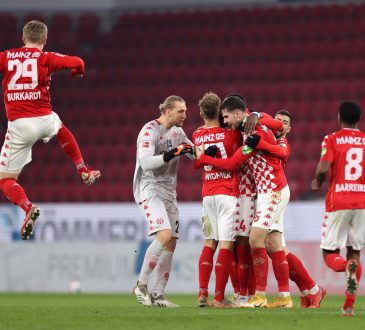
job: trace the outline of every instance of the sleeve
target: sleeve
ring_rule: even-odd
[[[326,135],[322,143],[321,156],[320,161],[327,161],[330,163],[332,163],[334,158],[334,152],[333,147],[330,136]]]
[[[268,142],[262,137],[261,137],[260,141],[255,149],[262,150],[276,157],[284,160],[288,158],[289,156],[289,151],[287,147],[282,145],[275,145]]]
[[[48,57],[48,67],[51,72],[52,72],[64,69],[69,69],[73,70],[74,74],[83,74],[84,72],[84,61],[80,58],[76,56],[70,56],[57,53],[47,53]]]
[[[199,169],[203,167],[204,167],[204,163],[202,163],[200,159],[195,159],[194,162],[194,167],[195,169]]]
[[[249,159],[254,153],[253,149],[245,145],[236,150],[236,151],[232,157],[223,159],[221,158],[215,158],[205,155],[206,154],[201,155],[200,160],[202,163],[226,170],[232,171],[236,169]]]
[[[5,56],[4,52],[0,52],[0,72],[3,72],[4,68],[4,63],[3,65],[4,61],[4,56]]]
[[[262,117],[260,119],[260,124],[266,126],[274,132],[275,132],[279,131],[282,127],[282,122],[278,120],[272,118],[269,114],[263,113],[261,113]]]
[[[143,171],[153,170],[158,168],[166,164],[163,159],[163,155],[155,155],[155,147],[156,149],[155,140],[155,134],[146,130],[143,128],[139,135],[137,142],[137,156],[140,162]]]

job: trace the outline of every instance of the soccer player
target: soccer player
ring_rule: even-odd
[[[3,88],[8,126],[0,157],[0,188],[10,201],[23,209],[26,215],[21,230],[21,236],[23,240],[28,239],[33,231],[34,225],[40,214],[40,208],[30,202],[24,190],[17,180],[24,166],[30,162],[33,144],[39,140],[47,142],[54,136],[56,136],[63,150],[74,164],[85,184],[93,184],[100,176],[100,171],[88,169],[85,164],[77,143],[73,135],[61,121],[57,114],[51,110],[49,87],[52,73],[62,69],[69,69],[72,77],[82,76],[84,72],[84,63],[81,58],[74,56],[68,56],[50,52],[43,52],[47,37],[47,27],[44,23],[37,21],[29,21],[23,28],[23,47],[7,50],[0,53],[0,71],[4,75],[2,84]]]
[[[242,307],[263,307],[267,306],[266,292],[268,269],[268,257],[265,246],[265,241],[270,232],[277,231],[282,231],[283,214],[289,199],[289,189],[286,180],[281,161],[278,157],[271,156],[276,151],[279,155],[283,153],[282,148],[277,146],[275,138],[271,130],[262,125],[257,125],[255,135],[247,137],[245,145],[236,151],[233,157],[226,159],[216,159],[203,154],[201,148],[197,148],[197,155],[203,163],[228,170],[233,170],[240,166],[249,159],[249,165],[253,173],[257,190],[257,212],[251,228],[249,239],[253,261],[253,265],[256,282],[256,294],[247,301]],[[281,246],[274,252],[271,255],[275,276],[279,285],[279,290],[280,304],[284,307],[292,307],[292,302],[289,290],[289,272],[285,254]],[[244,118],[248,116],[244,102],[237,97],[228,97],[222,102],[221,107],[225,112],[232,113],[241,112]],[[253,152],[252,147],[257,147],[262,150]],[[222,114],[224,119],[225,115],[222,109]]]
[[[355,299],[362,270],[360,262],[360,250],[364,247],[365,241],[365,177],[364,173],[365,165],[364,161],[365,147],[365,134],[357,128],[361,115],[361,109],[357,104],[351,101],[345,101],[339,106],[338,117],[341,129],[325,137],[322,143],[321,157],[315,172],[315,177],[312,182],[312,191],[318,191],[324,182],[326,173],[329,172],[329,184],[326,197],[326,208],[322,228],[321,247],[326,265],[336,272],[346,272],[346,298],[342,308],[343,316],[353,316]],[[340,250],[347,247],[347,256],[345,260],[340,254]]]
[[[296,283],[300,291],[301,308],[319,308],[322,300],[326,294],[326,290],[318,285],[312,278],[299,258],[288,249],[285,242],[284,234],[277,231],[271,234],[271,239],[266,241],[266,246],[269,256],[276,248],[276,244],[282,243],[281,244],[285,252],[289,268],[289,278]],[[287,150],[287,154],[282,160],[285,167],[290,155],[290,146],[287,140],[286,135],[291,131],[292,125],[292,116],[287,110],[281,110],[276,113],[274,118],[282,122],[282,128],[276,132],[277,143]],[[275,307],[274,303],[271,307]]]
[[[203,194],[203,207],[204,211],[203,226],[205,242],[199,261],[199,291],[198,304],[200,307],[209,306],[208,297],[208,285],[213,266],[213,257],[218,241],[219,243],[219,251],[215,267],[216,282],[215,289],[215,296],[211,307],[233,307],[230,301],[224,297],[226,285],[229,277],[233,256],[233,245],[238,231],[239,219],[237,218],[236,209],[238,190],[238,171],[225,171],[209,166],[204,166],[202,196]],[[218,158],[226,158],[232,156],[234,152],[242,145],[242,137],[239,131],[221,128],[219,122],[219,108],[221,101],[219,97],[214,93],[210,92],[205,94],[199,102],[200,114],[204,121],[205,125],[197,129],[193,134],[193,139],[194,145],[198,146],[203,144],[206,149],[205,153]],[[194,164],[196,168],[202,167],[197,159]]]
[[[145,216],[149,229],[149,234],[155,237],[147,250],[137,284],[133,290],[138,302],[146,306],[167,307],[180,307],[165,298],[164,292],[170,273],[173,255],[176,245],[176,240],[179,236],[179,215],[176,198],[176,177],[179,160],[179,156],[185,154],[193,159],[193,150],[192,145],[181,128],[186,118],[187,107],[184,100],[180,96],[170,95],[159,107],[161,114],[159,118],[144,125],[137,138],[137,155],[133,186],[134,197],[138,206]],[[155,268],[156,280],[151,297],[148,292],[148,282],[150,275]]]

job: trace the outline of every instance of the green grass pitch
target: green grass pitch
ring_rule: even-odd
[[[205,329],[213,330],[218,329],[238,329],[242,330],[251,329],[280,330],[293,329],[297,330],[302,329],[314,330],[337,329],[346,330],[365,329],[365,297],[358,297],[356,304],[355,317],[343,317],[340,312],[344,297],[338,296],[327,296],[323,302],[320,309],[313,310],[296,308],[290,309],[226,309],[200,308],[196,307],[196,295],[172,295],[168,297],[183,307],[171,309],[145,307],[136,303],[135,298],[131,295],[107,295],[85,294],[70,295],[64,294],[11,294],[5,293],[0,295],[0,330],[7,330],[19,329],[24,330],[58,330],[129,329],[141,329],[145,330],[160,329],[182,329],[186,330]],[[299,297],[294,297],[295,306],[299,306]]]

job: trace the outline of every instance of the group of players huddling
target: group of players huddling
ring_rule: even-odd
[[[154,239],[148,248],[137,284],[133,291],[138,302],[146,306],[167,307],[179,307],[165,297],[164,290],[170,274],[172,258],[178,236],[179,222],[176,200],[176,175],[179,156],[186,155],[194,160],[195,168],[203,168],[203,211],[202,222],[205,241],[199,260],[199,283],[198,306],[222,308],[232,307],[251,308],[261,307],[276,308],[292,308],[293,304],[289,289],[289,279],[293,280],[301,291],[301,308],[318,308],[327,291],[313,280],[299,258],[289,251],[285,244],[283,216],[290,197],[290,193],[284,171],[291,149],[285,136],[291,131],[292,115],[286,110],[279,110],[273,118],[265,113],[250,112],[244,98],[238,94],[230,94],[222,101],[213,91],[205,94],[199,102],[200,114],[204,122],[193,134],[191,143],[182,129],[187,110],[185,102],[181,97],[172,95],[166,98],[160,106],[161,115],[158,119],[148,122],[140,131],[137,142],[137,161],[134,179],[134,196],[148,223],[150,235],[154,235]],[[330,175],[321,243],[325,262],[332,270],[346,272],[346,297],[342,310],[344,316],[354,316],[354,304],[359,281],[361,276],[360,249],[364,246],[365,228],[365,180],[362,174],[365,143],[365,134],[357,129],[361,111],[357,104],[346,100],[340,106],[338,114],[341,130],[324,138],[322,152],[312,184],[313,191],[319,190],[328,171]],[[269,258],[278,284],[278,295],[269,303],[266,297]],[[215,292],[213,301],[208,300],[208,285],[213,267],[213,256],[218,246],[219,250],[215,265]],[[225,298],[225,290],[230,274],[235,294],[231,300]],[[148,286],[149,276],[155,270],[155,286]],[[339,249],[348,248],[347,260],[341,257]]]

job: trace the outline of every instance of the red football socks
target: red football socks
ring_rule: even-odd
[[[234,293],[239,293],[240,289],[239,279],[238,270],[238,263],[236,254],[233,251],[233,256],[230,273],[230,277],[233,289],[234,289]]]
[[[78,170],[83,167],[85,167],[84,161],[80,150],[76,140],[73,134],[63,125],[62,126],[58,132],[57,137],[58,140],[63,150],[73,163],[76,167]]]
[[[229,275],[231,267],[233,256],[233,254],[231,250],[227,249],[220,249],[219,252],[215,266],[216,281],[215,294],[215,300],[220,301],[224,299],[225,290]]]
[[[213,267],[213,260],[214,252],[215,252],[211,247],[205,246],[204,246],[201,253],[199,261],[199,295],[203,295],[207,297],[208,295],[208,286],[211,274]]]
[[[256,290],[258,291],[265,292],[266,290],[267,285],[268,269],[268,256],[265,248],[251,248],[251,252],[252,256],[254,273],[255,274],[256,286]]]
[[[0,188],[4,193],[9,200],[14,204],[20,206],[26,213],[32,208],[32,204],[29,200],[23,188],[17,183],[15,179],[9,178],[5,178],[7,179],[1,179],[0,182]]]
[[[289,276],[291,280],[295,282],[298,287],[300,291],[309,290],[313,288],[316,284],[317,283],[313,280],[301,261],[296,255],[290,252],[286,257],[288,263],[289,269]]]
[[[340,254],[336,253],[331,253],[326,256],[325,261],[326,265],[330,268],[336,272],[343,272],[346,270],[347,260],[344,259]]]
[[[275,277],[278,283],[278,286],[279,292],[289,292],[289,269],[287,260],[285,254],[284,250],[282,250],[270,254],[270,258],[272,259],[272,264]]]
[[[248,245],[239,245],[235,248],[237,249],[238,265],[238,274],[240,291],[240,295],[243,296],[247,296],[248,287],[251,268],[251,253],[250,246]]]

